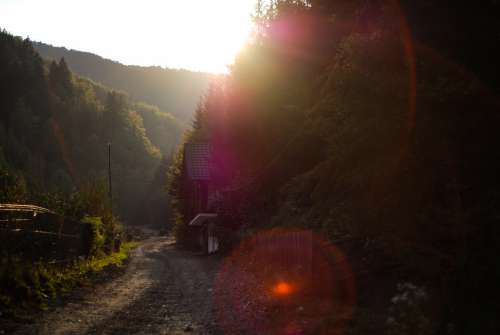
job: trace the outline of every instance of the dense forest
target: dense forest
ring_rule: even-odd
[[[56,59],[65,58],[69,68],[77,74],[103,84],[110,87],[128,92],[133,99],[144,101],[156,105],[161,109],[170,113],[184,123],[188,125],[191,120],[199,98],[206,89],[211,78],[209,74],[184,70],[166,69],[158,67],[127,66],[114,61],[108,60],[94,54],[53,46],[38,42],[33,42],[34,46],[41,56],[48,59]]]
[[[166,203],[166,196],[162,185],[153,182],[162,161],[166,162],[180,140],[182,132],[180,123],[171,115],[153,106],[132,100],[126,93],[115,91],[72,73],[63,57],[56,61],[44,61],[34,48],[31,41],[19,38],[2,31],[0,35],[0,191],[0,202],[30,203],[45,206],[62,214],[79,216],[75,212],[75,197],[82,192],[90,195],[107,194],[108,143],[111,143],[111,164],[115,213],[125,222],[149,223],[151,213],[143,204],[148,201],[155,201],[159,197]]]
[[[410,287],[426,287],[431,303],[425,308],[412,305],[386,322],[385,307],[365,308],[370,302],[358,306],[354,333],[365,334],[388,328],[390,334],[495,334],[500,330],[498,320],[500,265],[496,252],[499,239],[500,172],[499,99],[499,1],[486,1],[480,5],[451,2],[372,1],[278,0],[269,2],[258,1],[255,17],[257,28],[252,40],[237,58],[229,76],[213,84],[197,111],[194,126],[186,142],[210,142],[218,167],[218,186],[232,196],[225,198],[227,222],[236,232],[233,238],[271,227],[296,227],[310,229],[333,241],[345,239],[361,241],[363,260],[376,267],[391,264],[386,271],[379,271],[360,294],[375,296],[392,282],[411,282]],[[176,196],[177,234],[180,239],[186,238],[187,200],[183,189],[182,150],[170,175],[171,192]]]

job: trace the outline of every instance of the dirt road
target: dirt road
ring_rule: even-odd
[[[173,240],[163,237],[155,237],[147,240],[134,250],[125,274],[111,281],[96,287],[94,291],[86,294],[83,299],[75,299],[64,306],[49,312],[38,322],[20,329],[16,334],[62,335],[67,334],[118,334],[122,335],[135,334],[219,334],[213,314],[212,293],[213,278],[219,263],[216,258],[193,254],[175,249]]]

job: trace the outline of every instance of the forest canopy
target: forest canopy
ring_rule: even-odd
[[[199,98],[204,93],[212,76],[210,74],[179,69],[166,69],[158,67],[127,66],[101,57],[93,54],[49,45],[39,42],[33,42],[35,49],[43,57],[49,59],[56,59],[65,58],[68,63],[69,68],[77,74],[116,89],[122,90],[130,94],[133,99],[147,102],[158,106],[161,110],[169,112],[186,126],[191,122],[193,113]]]

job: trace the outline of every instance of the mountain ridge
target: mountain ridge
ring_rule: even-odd
[[[90,52],[58,47],[41,42],[32,42],[35,49],[45,59],[52,60],[65,59],[70,69],[78,75],[128,93],[133,100],[146,102],[157,106],[162,110],[168,112],[173,115],[186,126],[191,121],[200,97],[203,96],[213,75],[206,73],[180,69],[173,69],[156,66],[150,66],[126,65],[114,60],[108,59]]]

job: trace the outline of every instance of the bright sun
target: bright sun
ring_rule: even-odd
[[[24,0],[20,1],[6,0],[0,2],[0,17],[1,27],[15,34],[58,46],[91,52],[123,63],[146,66],[155,65],[173,68],[184,68],[192,70],[214,72],[227,72],[227,66],[233,62],[234,57],[244,44],[252,28],[251,15],[254,8],[255,0],[110,0],[69,1],[65,0]]]
[[[204,0],[192,1],[163,1],[158,12],[154,14],[157,25],[153,32],[149,29],[149,38],[145,40],[148,44],[162,43],[160,53],[170,63],[175,64],[195,70],[201,70],[213,72],[226,72],[228,64],[232,63],[236,54],[243,46],[251,30],[251,13],[254,6],[254,0],[226,0],[208,1]],[[151,16],[145,18],[143,24],[147,26]]]

